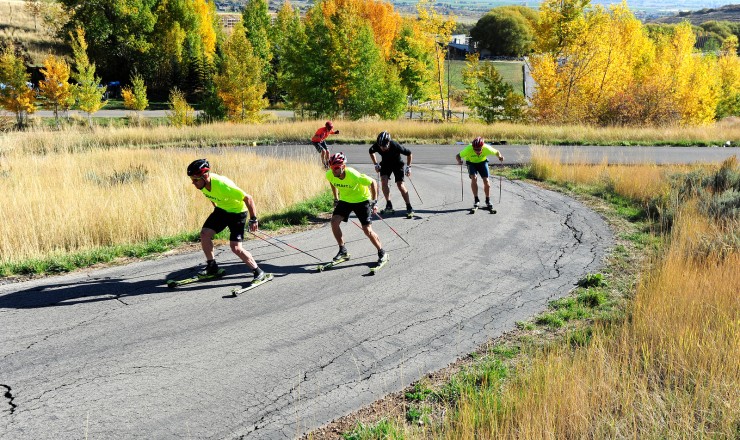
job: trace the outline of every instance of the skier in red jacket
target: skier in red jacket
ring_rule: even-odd
[[[321,159],[325,169],[328,169],[328,165],[329,157],[330,156],[328,147],[325,141],[330,134],[339,134],[339,130],[333,130],[334,127],[332,121],[327,121],[324,127],[320,127],[312,138],[311,141],[316,149],[321,155]]]

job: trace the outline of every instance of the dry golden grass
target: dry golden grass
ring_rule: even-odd
[[[0,0],[0,39],[20,44],[27,49],[33,64],[41,65],[44,59],[49,53],[58,54],[63,51],[61,43],[55,39],[44,26],[40,17],[34,22],[34,18],[25,8],[25,2],[18,0]]]
[[[649,128],[636,129],[622,128],[600,128],[579,126],[561,127],[538,125],[495,124],[491,125],[473,123],[457,124],[453,123],[435,124],[400,120],[396,121],[335,121],[335,126],[340,130],[340,134],[329,137],[332,142],[367,142],[375,139],[379,132],[386,130],[395,138],[407,143],[453,143],[459,141],[469,141],[478,135],[490,140],[504,139],[512,143],[546,143],[561,142],[611,144],[623,142],[640,143],[665,142],[679,144],[699,144],[722,143],[726,140],[740,140],[740,123],[724,123],[711,126],[663,129]],[[323,125],[324,121],[286,121],[252,125],[221,123],[179,128],[163,126],[153,127],[97,127],[92,130],[76,127],[68,127],[60,131],[36,128],[23,132],[12,132],[0,134],[0,153],[19,150],[28,153],[39,153],[59,151],[84,151],[89,149],[118,147],[176,145],[202,146],[243,144],[255,142],[294,142],[307,143],[317,128]]]
[[[303,161],[290,161],[259,157],[252,153],[229,150],[220,152],[188,149],[124,149],[38,155],[12,155],[0,158],[0,182],[4,189],[0,197],[0,222],[3,226],[0,236],[0,262],[6,263],[108,245],[140,242],[145,240],[198,230],[213,207],[191,184],[185,173],[186,166],[193,160],[206,155],[216,173],[227,176],[254,197],[259,215],[278,211],[292,204],[314,196],[327,188],[322,171],[313,156]]]
[[[693,201],[681,206],[675,218],[668,248],[641,277],[627,320],[620,326],[596,325],[590,345],[584,349],[574,350],[563,344],[538,353],[530,362],[518,364],[513,380],[504,383],[500,394],[471,392],[461,399],[453,420],[447,421],[444,437],[454,439],[664,438],[737,438],[740,431],[740,257],[737,247],[721,248],[706,253],[706,243],[721,243],[727,234],[737,233],[740,222],[727,219],[717,222],[699,213]],[[590,166],[590,173],[582,165],[566,166],[548,158],[540,167],[556,179],[575,179],[588,183],[589,176],[607,172],[611,179],[623,173],[634,176],[636,170],[640,178],[625,179],[621,195],[634,194],[650,197],[649,191],[662,190],[664,172],[656,172],[651,168]],[[654,179],[647,191],[639,179]]]
[[[459,418],[445,437],[458,439],[477,438],[555,439],[564,438],[736,438],[740,416],[740,301],[740,279],[737,275],[740,254],[734,253],[721,260],[694,261],[685,257],[686,247],[691,247],[695,231],[680,231],[673,236],[674,243],[665,259],[652,271],[645,275],[637,293],[631,320],[615,333],[598,326],[589,349],[573,352],[566,348],[543,354],[525,368],[520,368],[514,381],[507,385],[500,398],[493,396],[480,396],[462,401]],[[678,229],[706,229],[707,221],[694,213],[684,212],[678,220]]]
[[[532,146],[531,151],[531,165],[533,174],[537,179],[563,183],[568,182],[587,185],[607,184],[616,193],[634,200],[647,201],[654,197],[666,194],[669,189],[668,175],[685,172],[698,166],[679,165],[661,166],[654,164],[647,163],[631,166],[610,166],[605,162],[595,165],[580,162],[576,156],[573,164],[563,164],[560,153],[542,146]]]

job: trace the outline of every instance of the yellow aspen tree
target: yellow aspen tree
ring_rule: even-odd
[[[131,86],[124,87],[121,91],[124,102],[124,106],[128,109],[137,112],[145,110],[148,106],[147,89],[143,77],[137,73],[131,77]]]
[[[389,59],[392,53],[393,44],[397,38],[400,32],[402,24],[402,20],[400,16],[394,9],[392,4],[388,2],[375,0],[324,0],[319,4],[321,12],[327,20],[324,20],[331,29],[332,24],[329,18],[336,15],[340,11],[356,15],[360,17],[369,23],[372,29],[375,43],[380,48],[385,60]]]
[[[91,118],[92,114],[96,112],[108,103],[103,99],[105,89],[100,85],[101,79],[95,75],[96,68],[95,64],[90,62],[87,53],[88,46],[85,37],[85,33],[83,29],[78,27],[75,32],[70,34],[76,72],[72,74],[73,79],[77,82],[74,91],[77,107],[87,113],[88,117],[88,123],[92,125]]]
[[[442,119],[446,119],[445,108],[445,91],[446,87],[444,74],[445,70],[444,64],[453,29],[455,25],[455,21],[454,17],[444,16],[438,13],[430,3],[429,0],[420,0],[417,4],[417,12],[418,18],[417,23],[418,34],[423,38],[434,57],[434,61],[436,73],[436,82],[439,93],[442,115]]]
[[[58,125],[59,122],[59,110],[65,111],[71,107],[74,103],[74,99],[72,86],[69,82],[70,76],[70,66],[63,58],[49,54],[44,61],[44,65],[40,70],[44,77],[39,83],[39,94],[44,102],[43,106],[54,111],[55,120]]]
[[[266,89],[266,82],[261,78],[262,66],[262,60],[254,55],[252,47],[246,37],[242,23],[238,22],[234,27],[232,33],[223,46],[223,58],[220,72],[214,77],[214,82],[218,91],[218,95],[222,100],[227,109],[228,116],[232,120],[243,122],[257,122],[261,119],[260,111],[269,105],[264,96]]]
[[[3,86],[0,90],[0,107],[1,107],[16,114],[16,120],[19,128],[25,125],[28,114],[35,112],[36,108],[35,101],[35,91],[29,86],[30,76],[23,61],[15,53],[14,48],[11,44],[5,50],[0,58],[0,82]]]
[[[198,17],[199,32],[203,46],[203,53],[208,63],[213,62],[213,58],[216,50],[217,36],[216,28],[218,21],[214,2],[209,2],[205,0],[195,0],[195,11]]]
[[[187,102],[184,93],[176,88],[170,90],[168,105],[169,104],[170,109],[167,113],[167,117],[170,123],[174,126],[179,127],[192,125],[195,121],[195,111]]]
[[[734,35],[730,35],[723,43],[718,61],[718,73],[720,84],[720,101],[718,104],[717,117],[733,116],[740,116],[740,59],[737,54],[738,44],[738,37]]]
[[[668,85],[668,91],[679,117],[679,122],[684,125],[699,124],[705,124],[714,120],[717,105],[719,101],[719,84],[715,69],[716,63],[712,58],[703,57],[694,51],[695,36],[692,31],[690,23],[685,22],[676,26],[674,34],[670,37],[661,39],[657,46],[654,67],[654,75],[661,81]]]

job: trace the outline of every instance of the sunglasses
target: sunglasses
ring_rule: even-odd
[[[335,165],[330,167],[332,168],[330,169],[335,170],[341,170],[343,166],[344,165]]]

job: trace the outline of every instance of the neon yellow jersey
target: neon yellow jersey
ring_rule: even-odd
[[[487,160],[487,156],[492,155],[498,156],[500,155],[499,151],[493,148],[487,144],[484,144],[480,155],[476,154],[473,148],[472,144],[470,144],[460,151],[459,156],[466,161],[472,163],[479,163],[483,162]]]
[[[244,201],[246,193],[241,189],[231,180],[223,176],[210,172],[211,190],[209,191],[204,187],[201,191],[204,195],[218,207],[230,213],[240,213],[248,210]]]
[[[339,200],[351,203],[357,203],[370,200],[371,196],[369,185],[372,185],[373,179],[350,167],[345,167],[345,179],[340,179],[334,176],[331,170],[327,171],[326,178],[339,192]]]

